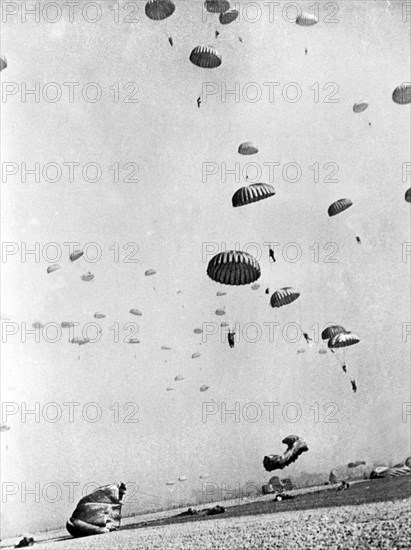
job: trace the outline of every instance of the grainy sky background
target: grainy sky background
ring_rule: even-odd
[[[409,455],[409,423],[402,422],[402,404],[409,400],[409,345],[403,342],[403,323],[409,322],[409,264],[402,261],[402,243],[409,241],[410,217],[404,194],[411,182],[403,180],[403,163],[409,161],[409,106],[397,106],[390,97],[394,88],[410,78],[410,18],[404,23],[403,2],[357,1],[335,2],[337,23],[326,22],[325,2],[318,3],[320,24],[309,28],[299,27],[282,16],[283,1],[275,9],[273,22],[262,2],[260,16],[252,6],[214,40],[217,16],[204,17],[202,2],[179,1],[174,15],[163,23],[147,20],[142,1],[136,23],[114,22],[113,2],[100,2],[102,16],[98,23],[88,23],[77,10],[73,24],[65,10],[57,23],[22,21],[21,9],[2,23],[2,51],[9,63],[1,78],[18,86],[58,82],[63,94],[59,102],[21,100],[20,92],[2,101],[2,162],[59,164],[64,174],[58,183],[22,181],[20,173],[2,180],[3,241],[19,243],[19,252],[4,259],[2,322],[26,323],[99,322],[103,334],[99,342],[80,347],[68,343],[68,331],[56,344],[12,335],[3,346],[2,399],[31,409],[54,401],[62,407],[62,419],[54,423],[28,416],[24,424],[19,413],[6,419],[12,430],[2,434],[3,480],[17,484],[18,493],[8,497],[3,509],[4,534],[64,525],[74,506],[63,483],[108,483],[119,480],[139,485],[137,503],[126,505],[124,513],[186,500],[201,487],[200,475],[208,474],[210,482],[233,484],[254,480],[259,484],[270,477],[261,465],[264,454],[283,452],[281,439],[292,432],[305,437],[311,450],[281,474],[284,478],[304,472],[325,472],[356,458],[383,464]],[[249,252],[261,256],[261,289],[228,288],[226,297],[215,296],[220,287],[206,276],[205,242],[216,250],[257,243]],[[243,167],[249,162],[277,162],[274,198],[235,210],[230,197],[245,181],[228,174],[224,183],[220,172],[204,181],[201,168],[205,162]],[[335,356],[318,354],[322,343],[288,342],[280,334],[289,322],[297,323],[314,338],[313,326],[335,321],[360,335],[361,343],[347,350],[348,376],[343,373]],[[262,337],[255,344],[241,337],[234,350],[217,333],[203,342],[193,329],[222,321],[260,324]],[[263,414],[258,423],[215,415],[201,421],[204,402],[225,403],[229,409],[255,402]],[[22,260],[22,241],[29,247],[54,242],[62,246],[61,270],[48,275],[46,258]],[[189,63],[190,50],[201,44],[213,44],[224,57],[220,68],[207,71]],[[65,242],[98,243],[102,253],[101,261],[69,263]],[[63,162],[100,163],[103,178],[95,184],[84,181],[80,174],[71,184]],[[283,309],[270,309],[264,290],[269,283],[271,292],[283,286],[297,287],[302,296]],[[62,497],[55,504],[30,496],[22,503],[22,482],[30,489],[53,482],[62,488]],[[250,81],[258,84],[263,95],[257,103],[220,94],[224,85],[232,89],[237,81],[241,92]],[[130,170],[122,170],[120,183],[114,183],[111,165],[136,162],[138,183],[123,181]],[[336,403],[338,423],[314,422],[313,403],[319,403],[321,421],[326,403]],[[104,93],[98,103],[87,103],[78,91],[89,82],[97,82]],[[355,206],[333,219],[326,214],[329,203],[348,196]],[[82,406],[96,401],[103,411],[101,421],[90,423],[80,416]],[[298,402],[303,416],[297,423],[288,422],[280,415],[283,405]],[[300,182],[290,183],[280,173],[287,162],[298,162],[302,172]],[[292,241],[301,247],[302,259],[293,263],[282,258],[281,247]],[[337,163],[336,183],[324,181],[329,171],[321,170],[318,183],[310,166]],[[288,82],[297,82],[302,94],[298,102],[287,102],[280,92]],[[237,145],[249,139],[259,145],[258,156],[240,157]],[[138,323],[139,345],[125,344],[127,322]],[[219,90],[197,109],[196,101],[206,81]],[[137,403],[139,423],[125,423],[124,403]],[[276,264],[270,268],[263,242],[279,242]],[[125,103],[124,83],[136,82],[138,103]],[[138,263],[125,263],[124,243],[136,243]],[[336,263],[325,263],[328,242],[337,243]],[[274,423],[270,423],[265,402],[279,402]],[[367,111],[354,115],[352,105],[362,99],[370,103]],[[71,424],[64,402],[80,402]],[[64,82],[80,83],[70,104]],[[275,101],[271,103],[265,82],[277,82]],[[120,82],[120,101],[115,104],[110,86]],[[164,483],[187,475],[187,481],[170,489]],[[270,343],[267,322],[280,323]],[[320,262],[314,262],[313,243],[320,243]],[[120,405],[120,422],[114,422],[112,404]],[[114,262],[114,242],[120,243],[120,261]],[[350,375],[358,381],[358,394],[351,392]],[[88,270],[96,276],[91,283],[80,280]],[[114,323],[120,327],[120,343],[114,342]],[[132,306],[142,310],[142,318],[128,314]],[[313,84],[319,83],[319,102],[314,102]],[[264,166],[259,181],[269,181],[268,169]],[[226,307],[225,318],[214,315],[218,307]],[[97,310],[108,315],[101,321],[92,318]],[[310,13],[314,2],[298,2]],[[323,101],[334,90],[336,104]],[[158,272],[152,278],[143,275],[150,267]],[[210,386],[208,393],[199,393],[201,384]],[[132,9],[120,9],[120,20]],[[77,485],[74,500],[83,496]]]

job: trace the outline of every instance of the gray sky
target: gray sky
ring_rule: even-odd
[[[19,413],[7,419],[12,430],[2,434],[3,480],[18,484],[18,492],[3,505],[6,533],[62,525],[74,508],[65,489],[58,503],[21,499],[21,484],[84,483],[133,482],[163,505],[177,499],[177,487],[170,493],[164,482],[185,474],[188,479],[180,489],[182,500],[201,487],[200,474],[208,473],[211,482],[231,484],[270,478],[261,465],[264,454],[282,452],[281,439],[292,432],[304,437],[311,450],[281,474],[287,477],[306,471],[325,471],[351,460],[381,461],[400,460],[409,454],[409,423],[402,422],[402,404],[409,400],[409,345],[402,341],[402,324],[409,321],[409,263],[402,262],[402,243],[409,240],[409,206],[404,200],[403,163],[409,161],[409,107],[396,105],[390,97],[394,88],[410,78],[409,23],[403,22],[402,2],[338,2],[338,23],[325,23],[324,3],[320,2],[320,24],[307,29],[288,22],[276,11],[273,23],[262,3],[261,20],[228,25],[214,41],[217,17],[202,21],[202,2],[178,1],[174,16],[163,22],[148,21],[141,6],[138,24],[114,23],[108,2],[102,4],[102,19],[94,25],[80,16],[71,24],[66,11],[58,23],[22,23],[20,13],[3,22],[2,52],[10,64],[2,74],[3,83],[59,83],[64,94],[58,103],[9,96],[2,106],[2,162],[28,163],[100,163],[103,174],[101,182],[68,181],[68,170],[57,184],[11,176],[2,185],[3,241],[32,244],[57,242],[64,251],[61,270],[47,276],[47,260],[22,262],[20,251],[4,263],[2,315],[17,323],[77,321],[82,325],[93,321],[95,311],[104,311],[101,341],[81,347],[68,343],[67,336],[54,344],[11,336],[3,347],[2,400],[33,408],[35,403],[97,402],[104,414],[97,424],[85,421],[78,409],[71,424],[65,407],[60,422],[22,422]],[[207,278],[204,242],[231,248],[256,242],[263,251],[261,289],[226,287],[226,297],[215,296],[220,286]],[[224,183],[220,172],[202,182],[202,164],[277,162],[274,198],[233,210],[230,197],[245,181],[229,175]],[[359,335],[362,343],[347,350],[348,377],[331,354],[319,355],[322,343],[286,342],[280,331],[292,321],[314,336],[310,327],[336,321]],[[232,351],[218,333],[203,343],[193,328],[222,321],[260,324],[263,334],[256,344],[242,338]],[[256,423],[215,415],[201,421],[204,402],[261,406],[262,418]],[[200,44],[212,44],[223,54],[222,66],[210,72],[194,66],[188,60],[191,49]],[[70,262],[64,242],[98,243],[103,255],[98,263]],[[276,264],[270,268],[263,242],[298,243],[303,254],[299,262],[286,262],[278,249]],[[99,83],[103,98],[93,105],[79,96],[70,104],[64,82]],[[269,283],[271,292],[286,285],[300,289],[298,301],[282,309],[270,309],[264,290]],[[257,82],[263,94],[259,102],[222,100],[221,87],[231,88]],[[138,183],[114,183],[111,165],[139,164]],[[110,85],[136,82],[138,103],[114,102]],[[138,323],[139,346],[113,342],[113,325],[118,322],[123,340],[126,322]],[[111,406],[118,401],[124,421],[124,403],[137,403],[139,423],[114,422]],[[314,181],[311,165],[338,164],[338,182]],[[319,403],[322,421],[326,402],[338,405],[337,423],[314,422],[313,403]],[[334,219],[326,214],[329,203],[348,196],[355,205]],[[280,169],[289,162],[298,162],[303,174],[299,183],[286,182]],[[302,418],[294,424],[281,418],[282,407],[291,401],[301,405]],[[280,92],[288,82],[299,83],[303,97],[296,103],[285,101]],[[237,145],[249,139],[259,145],[258,156],[240,157]],[[197,109],[196,101],[206,81],[220,90]],[[124,263],[123,244],[136,242],[138,263]],[[338,263],[325,263],[324,244],[336,242]],[[125,513],[143,509],[150,499],[138,494],[137,503],[126,506]],[[266,402],[280,402],[274,422],[270,424]],[[365,113],[353,114],[352,104],[364,100],[370,104]],[[272,104],[264,82],[279,82]],[[264,323],[279,322],[273,343]],[[322,101],[338,85],[337,104]],[[96,278],[87,284],[79,277],[90,269]],[[113,242],[120,243],[120,262],[114,262]],[[313,83],[319,83],[320,101],[314,103]],[[320,245],[320,262],[315,263],[312,245]],[[354,396],[348,380],[355,377],[359,390]],[[218,318],[213,312],[225,305],[227,316]],[[128,314],[132,306],[143,311],[142,318]],[[150,267],[157,271],[154,277],[143,276]],[[198,392],[202,383],[211,386],[207,393]],[[269,181],[266,166],[260,181]],[[186,379],[173,382],[178,373]]]

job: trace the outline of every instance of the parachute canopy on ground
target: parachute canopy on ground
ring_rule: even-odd
[[[94,275],[90,272],[87,272],[87,273],[81,276],[81,279],[86,282],[88,282],[94,279]]]
[[[244,155],[252,155],[258,153],[258,148],[251,142],[243,142],[238,148],[238,153]]]
[[[312,26],[319,22],[316,16],[312,14],[306,14],[303,13],[296,18],[296,24],[300,25],[301,26]]]
[[[361,102],[359,103],[355,103],[353,107],[354,114],[355,113],[360,113],[364,111],[368,108],[369,104],[365,102]]]
[[[193,49],[190,55],[190,61],[195,65],[201,68],[206,68],[210,69],[219,67],[222,62],[222,56],[211,46],[198,46]]]
[[[80,258],[85,253],[81,250],[74,250],[70,255],[70,261],[73,262]]]
[[[340,199],[337,201],[331,204],[328,209],[328,215],[331,217],[336,215],[344,211],[353,205],[352,201],[350,199],[344,198],[345,199]]]
[[[395,103],[400,104],[402,105],[411,103],[411,84],[406,83],[408,84],[403,84],[399,86],[393,91],[392,98]]]
[[[229,24],[236,20],[239,14],[238,10],[237,10],[233,8],[228,10],[223,13],[220,13],[219,19],[220,23],[220,24],[224,25]]]
[[[374,479],[392,477],[397,477],[405,475],[411,475],[411,468],[405,465],[402,467],[395,467],[391,468],[382,466],[376,468],[372,471],[370,475],[370,479]]]
[[[358,460],[360,461],[349,462],[347,465],[348,468],[355,468],[359,466],[364,465],[367,463],[364,461]]]
[[[232,197],[232,203],[233,207],[238,207],[242,206],[263,200],[275,195],[275,191],[274,187],[268,184],[262,183],[258,183],[245,186],[237,190]]]
[[[230,8],[230,4],[228,0],[205,0],[204,5],[206,9],[209,13],[223,13],[227,12]]]
[[[337,325],[332,325],[330,326],[325,328],[322,332],[321,336],[323,340],[327,340],[341,333],[345,333],[346,331],[344,327]]]
[[[145,276],[151,276],[157,273],[156,272],[154,269],[150,269],[145,271]]]
[[[132,308],[130,311],[130,313],[136,316],[142,316],[142,312],[136,308]]]
[[[61,267],[61,266],[57,264],[53,264],[47,268],[47,273],[49,274],[62,268]]]
[[[2,56],[0,56],[0,72],[6,68],[7,66],[7,61],[6,57]]]
[[[109,485],[103,486],[92,493],[84,497],[79,501],[75,510],[66,525],[66,528],[73,537],[79,537],[105,533],[119,529],[121,518],[122,499],[127,487],[122,483]]]
[[[360,338],[355,334],[351,332],[346,332],[338,334],[329,340],[328,345],[329,348],[341,348],[350,346],[356,344],[360,342]]]
[[[145,6],[145,12],[147,17],[151,19],[156,21],[165,19],[169,17],[174,13],[175,9],[175,5],[173,1],[169,0],[149,0]]]
[[[261,273],[261,269],[257,260],[248,253],[239,251],[232,250],[230,251],[222,252],[213,257],[208,264],[207,273],[211,279],[222,284],[233,285],[243,285],[252,283],[260,277]]]
[[[273,308],[277,308],[291,303],[297,299],[300,295],[300,292],[291,287],[285,287],[278,290],[271,296],[270,303]]]
[[[283,439],[282,443],[287,444],[287,451],[282,455],[273,455],[265,456],[263,462],[264,467],[268,472],[278,469],[282,469],[296,461],[301,454],[309,450],[306,442],[296,435],[290,435]]]
[[[200,386],[200,392],[204,392],[208,390],[209,388],[210,387],[204,384]]]

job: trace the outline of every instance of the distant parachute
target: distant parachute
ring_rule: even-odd
[[[81,279],[86,282],[88,282],[94,279],[94,275],[90,272],[87,272],[87,273],[81,276]]]
[[[216,296],[221,297],[227,295],[227,292],[219,291],[216,294]]]
[[[392,98],[395,103],[403,105],[403,104],[407,104],[411,103],[411,84],[407,83],[408,84],[403,84],[399,86],[393,91]]]
[[[132,308],[130,311],[131,314],[138,316],[142,316],[142,312],[139,310],[135,308]]]
[[[10,430],[10,426],[9,426],[5,424],[1,423],[0,428],[0,432],[2,433]]]
[[[55,264],[50,266],[47,268],[47,273],[49,274],[62,268],[60,267],[62,266],[57,265],[59,264]]]
[[[167,387],[166,390],[167,391],[172,391],[176,388],[171,387]]]
[[[327,352],[327,350],[323,348],[322,348],[317,352],[320,354],[326,354]]]
[[[355,334],[351,332],[346,332],[338,334],[329,340],[328,345],[329,348],[338,348],[347,347],[356,344],[360,342],[360,338]]]
[[[83,339],[79,337],[75,337],[70,340],[70,343],[75,344],[81,345],[81,344],[83,341]]]
[[[203,330],[200,328],[195,328],[194,331],[195,334],[199,334],[203,333]]]
[[[270,303],[273,308],[277,308],[291,303],[297,299],[300,295],[300,292],[291,287],[285,287],[278,290],[271,296]]]
[[[172,349],[171,347],[164,345],[162,345],[161,348],[163,350],[167,350],[167,351]]]
[[[175,481],[167,481],[166,484],[167,486],[171,486],[175,485]]]
[[[98,312],[97,312],[94,314],[94,318],[98,319],[102,319],[106,317],[106,315],[102,313]]]
[[[157,273],[156,272],[154,269],[150,269],[145,271],[145,276],[151,276]]]
[[[197,352],[193,353],[191,356],[193,359],[198,358],[202,355],[201,354]]]
[[[306,352],[307,351],[303,348],[301,348],[297,350],[297,354],[301,354]]]
[[[139,339],[137,338],[130,338],[128,341],[129,344],[139,344],[141,343]]]
[[[410,203],[411,201],[411,188],[407,189],[407,190],[405,194],[405,201]]]
[[[274,187],[268,184],[262,183],[258,183],[245,186],[237,190],[232,197],[232,203],[233,207],[238,207],[246,205],[266,199],[275,195]]]
[[[190,61],[195,65],[201,68],[216,68],[220,66],[222,62],[222,56],[211,46],[198,46],[193,49],[190,55]]]
[[[0,72],[6,68],[7,66],[7,61],[6,57],[2,56],[0,56]]]
[[[315,15],[309,14],[300,14],[296,19],[296,24],[297,24],[301,26],[310,26],[314,25],[319,22],[318,21],[317,17]]]
[[[268,472],[278,469],[282,469],[296,461],[301,454],[309,450],[307,444],[299,436],[291,435],[283,439],[282,443],[287,445],[287,449],[283,455],[273,455],[265,456],[263,462],[264,467]]]
[[[348,468],[355,468],[361,465],[365,465],[366,463],[365,461],[361,461],[361,460],[359,461],[349,462],[347,465]]]
[[[254,283],[251,287],[252,290],[257,290],[261,287],[260,286],[258,283]]]
[[[261,269],[257,260],[252,256],[246,252],[234,251],[230,251],[222,252],[213,257],[208,264],[207,273],[211,279],[222,284],[233,285],[244,285],[257,281],[261,274]]]
[[[230,9],[222,13],[221,12],[219,18],[220,24],[224,25],[229,24],[236,20],[239,14],[238,10],[234,9]]]
[[[32,326],[35,329],[40,329],[40,331],[43,327],[44,329],[44,324],[40,323],[42,322],[37,321],[33,323]]]
[[[67,322],[63,321],[61,324],[61,327],[64,328],[71,328],[75,326],[77,324],[74,322]]]
[[[354,114],[355,113],[360,113],[364,111],[368,108],[369,104],[365,102],[361,102],[359,103],[355,103],[353,107]]]
[[[177,375],[174,379],[174,381],[180,381],[184,380],[184,377],[181,375]]]
[[[226,314],[225,310],[223,309],[217,309],[215,312],[216,315],[218,316],[222,316]]]
[[[77,343],[81,346],[82,345],[84,345],[90,342],[90,339],[88,338],[82,338],[84,339],[79,339],[81,340]]]
[[[244,155],[252,155],[258,153],[258,148],[251,142],[243,142],[238,148],[238,153]]]
[[[407,457],[404,462],[404,464],[410,468],[411,468],[411,456],[409,457]]]
[[[206,10],[210,13],[223,13],[227,12],[230,8],[230,4],[228,0],[206,0],[204,3]]]
[[[328,209],[328,215],[331,217],[336,215],[344,211],[353,205],[352,201],[349,199],[344,198],[337,201],[331,204]]]
[[[220,327],[224,327],[222,328],[229,326],[229,323],[224,321],[225,322],[221,322],[220,325]]]
[[[209,388],[209,386],[205,385],[201,385],[200,388],[200,392],[204,392],[208,390]]]
[[[73,262],[80,258],[85,253],[81,250],[74,250],[70,255],[70,261]]]
[[[337,325],[332,325],[330,326],[325,328],[322,332],[321,336],[323,340],[328,340],[339,334],[344,333],[346,332],[345,328],[341,326]]]
[[[147,17],[153,20],[161,20],[165,19],[169,17],[174,13],[175,9],[175,5],[173,1],[169,0],[149,0],[146,4],[145,8],[145,12]]]

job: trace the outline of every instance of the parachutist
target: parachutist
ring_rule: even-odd
[[[351,380],[351,383],[354,394],[355,393],[357,392],[357,386],[355,380]]]
[[[168,39],[169,42],[172,47],[173,45],[173,38],[170,36]]]
[[[311,341],[313,340],[308,336],[308,334],[307,333],[303,333],[303,335],[307,343],[307,344]]]
[[[305,47],[305,55],[307,55],[308,51],[307,47],[306,49]]]
[[[215,33],[215,38],[217,39],[219,35],[220,34],[218,30],[216,30]]]
[[[265,295],[266,293],[268,295],[270,291],[269,292],[269,288],[268,287],[265,291]]]
[[[345,364],[343,364],[342,367],[343,372],[346,373],[347,373],[347,368]]]
[[[228,334],[228,341],[230,348],[234,348],[235,342],[235,332],[233,331],[234,332],[229,331]]]
[[[199,109],[201,104],[202,103],[201,98],[202,97],[198,97],[197,100],[197,105]]]
[[[239,37],[239,40],[242,44],[243,42],[243,41],[241,37]]]
[[[358,244],[361,244],[361,240],[359,236],[356,236],[356,240]]]
[[[269,250],[269,258],[272,259],[273,262],[276,262],[275,255],[274,257],[274,252],[270,247]]]

